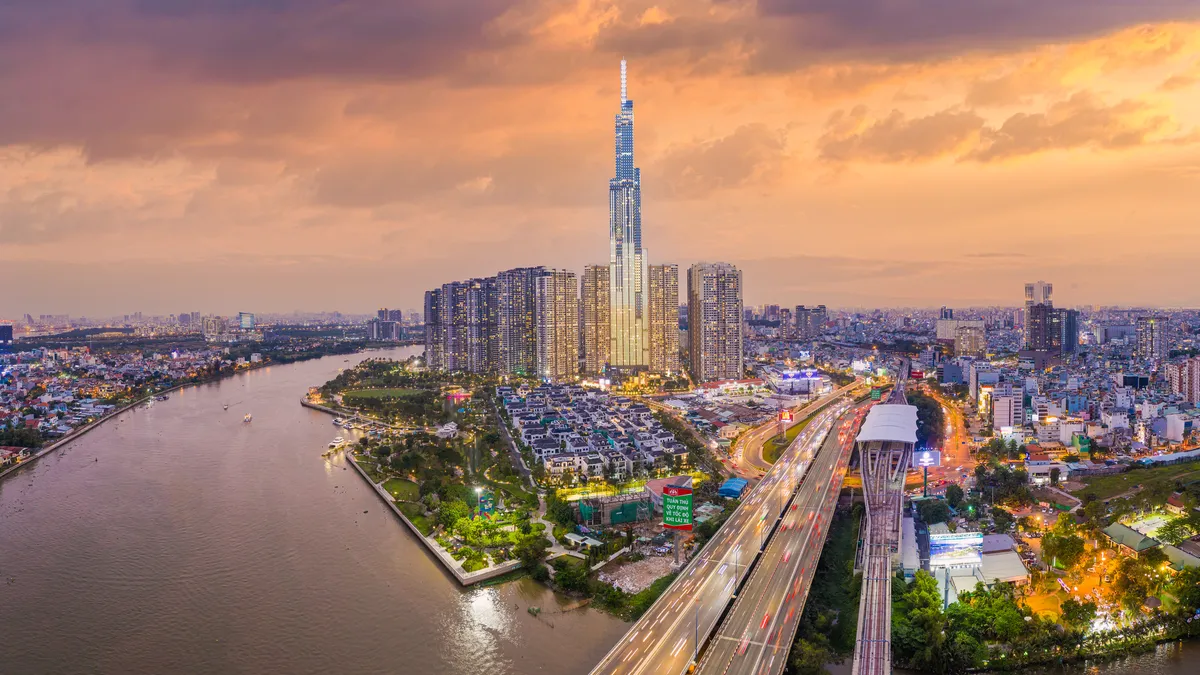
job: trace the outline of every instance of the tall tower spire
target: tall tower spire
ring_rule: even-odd
[[[624,103],[627,99],[627,74],[626,76],[627,67],[626,60],[622,59],[620,63],[621,71],[621,78],[620,80],[621,84],[620,88],[621,102]]]
[[[642,245],[641,228],[640,171],[634,163],[634,103],[627,95],[627,61],[621,60],[621,95],[620,110],[615,116],[615,176],[609,181],[610,233],[609,284],[610,304],[610,364],[618,367],[645,368],[649,361],[648,325],[647,262]]]

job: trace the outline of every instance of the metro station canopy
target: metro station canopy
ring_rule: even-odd
[[[912,405],[880,404],[872,407],[863,423],[856,440],[860,442],[881,441],[889,441],[915,444],[917,440],[916,434],[917,426],[917,407]]]

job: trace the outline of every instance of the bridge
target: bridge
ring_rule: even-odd
[[[916,441],[917,408],[907,404],[904,392],[904,378],[909,364],[902,363],[902,374],[886,402],[871,409],[856,440],[866,505],[865,526],[856,566],[863,573],[852,675],[891,675],[891,591],[893,564],[899,550],[904,481]]]
[[[768,556],[782,555],[779,548],[767,548],[768,543],[787,515],[790,526],[800,520],[800,511],[789,513],[787,507],[805,475],[812,474],[812,484],[827,483],[834,467],[828,463],[823,449],[820,462],[813,462],[824,439],[849,404],[842,401],[818,413],[810,424],[800,433],[707,545],[681,570],[680,574],[649,611],[638,620],[592,671],[593,675],[681,674],[695,665],[702,646],[714,630],[741,586],[755,569],[763,569]],[[810,533],[818,555],[824,534]],[[806,501],[812,507],[803,513],[813,519],[817,516],[816,502]],[[823,533],[828,516],[819,528]]]

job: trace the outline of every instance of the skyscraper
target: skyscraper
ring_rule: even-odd
[[[793,319],[796,325],[796,335],[801,338],[810,338],[819,336],[823,332],[825,324],[828,320],[828,313],[825,304],[810,308],[800,305],[795,308]]]
[[[1169,319],[1164,316],[1143,316],[1137,318],[1136,323],[1137,355],[1143,359],[1161,361],[1167,357],[1168,349],[1168,343],[1166,336]]]
[[[425,359],[427,368],[431,370],[439,370],[444,369],[444,355],[443,351],[444,339],[441,292],[440,287],[425,292],[424,307],[425,333]]]
[[[697,263],[688,270],[688,286],[689,345],[693,378],[699,381],[730,379],[740,379],[743,373],[742,350],[742,274],[735,266],[725,263]]]
[[[562,270],[546,270],[536,278],[536,367],[538,376],[551,381],[573,380],[578,374],[579,320],[578,301],[578,282],[575,273]]]
[[[649,366],[649,353],[647,315],[647,261],[643,250],[641,231],[640,169],[634,166],[634,102],[627,97],[626,76],[626,62],[621,60],[620,110],[615,117],[615,177],[609,180],[610,216],[610,259],[610,363],[616,367],[638,368]]]
[[[1044,335],[1045,328],[1049,322],[1049,315],[1052,304],[1052,284],[1040,280],[1032,283],[1026,283],[1024,288],[1025,306],[1023,321],[1023,336],[1026,349],[1044,350],[1048,347],[1031,346],[1046,342]],[[1043,323],[1035,323],[1032,319],[1031,315],[1034,306],[1045,306],[1044,313],[1041,317]],[[1043,335],[1034,335],[1038,331],[1042,331]]]
[[[592,375],[601,373],[608,362],[611,347],[610,336],[611,327],[610,306],[609,267],[602,265],[589,265],[584,268],[581,287],[582,321],[582,341],[584,353],[584,366],[585,372]]]
[[[987,345],[985,330],[982,326],[968,324],[959,326],[955,330],[954,348],[956,356],[971,356],[980,357],[985,354]]]
[[[542,267],[508,269],[497,274],[498,298],[498,370],[503,373],[522,375],[534,375],[537,366],[536,281],[546,270]]]
[[[649,265],[649,301],[648,310],[650,357],[649,364],[651,372],[667,374],[673,374],[679,372],[678,283],[678,266],[675,264]]]

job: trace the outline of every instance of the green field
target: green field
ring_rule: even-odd
[[[415,483],[406,479],[396,478],[390,478],[381,486],[397,501],[415,501],[419,499],[420,495],[419,486]]]
[[[1200,478],[1200,462],[1192,462],[1183,464],[1160,467],[1136,469],[1120,474],[1084,479],[1085,487],[1074,492],[1078,497],[1093,492],[1102,501],[1134,489],[1135,484],[1142,486],[1142,492],[1173,491],[1175,482],[1181,479],[1186,482]]]
[[[362,399],[396,399],[416,396],[421,394],[424,390],[408,388],[379,388],[377,389],[367,389],[346,391],[343,395],[343,400]]]
[[[424,536],[429,536],[433,530],[433,525],[424,515],[425,508],[419,504],[408,502],[403,502],[396,505],[400,510]]]

